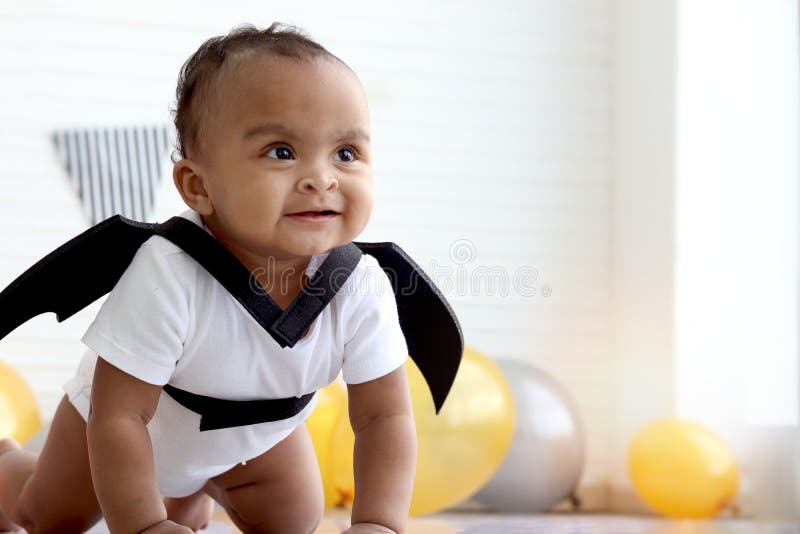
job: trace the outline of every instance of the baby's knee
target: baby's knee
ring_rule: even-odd
[[[13,513],[13,520],[29,534],[59,534],[84,533],[102,518],[99,509],[95,511],[84,510],[77,508],[62,509],[50,502],[42,501],[30,492],[24,491],[20,496]]]
[[[269,519],[256,524],[247,523],[243,518],[239,517],[237,525],[243,534],[270,534],[278,532],[283,532],[295,534],[313,534],[317,529],[322,519],[322,512],[317,515],[310,515],[303,517],[286,517],[279,520]]]
[[[55,517],[46,513],[34,512],[22,502],[20,502],[16,511],[15,522],[28,534],[78,534],[88,531],[98,520],[81,517]]]
[[[174,522],[188,527],[195,531],[205,529],[210,522],[213,514],[214,503],[211,497],[200,492],[191,496],[184,498],[165,498],[164,502],[167,513],[168,519]]]
[[[269,498],[253,499],[258,492],[258,485],[227,489],[227,511],[245,534],[257,534],[277,532],[282,532],[303,534],[315,532],[322,519],[324,511],[324,499],[321,488],[319,492],[310,491],[302,497],[289,500],[280,498]],[[270,492],[264,492],[263,496],[267,496]],[[243,493],[250,494],[245,497]]]
[[[321,496],[318,502],[312,499],[305,503],[301,508],[290,515],[290,519],[294,526],[294,530],[286,530],[292,532],[312,534],[316,531],[323,518],[324,510],[324,497]]]

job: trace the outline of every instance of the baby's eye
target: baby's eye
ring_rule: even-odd
[[[341,148],[335,153],[334,158],[337,161],[347,162],[351,162],[355,160],[355,156],[353,150],[349,148]]]
[[[287,147],[283,146],[279,146],[271,149],[266,152],[265,156],[270,158],[283,160],[294,159],[291,150]]]

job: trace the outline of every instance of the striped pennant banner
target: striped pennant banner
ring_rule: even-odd
[[[69,179],[82,204],[84,214],[95,224],[117,213],[134,220],[145,221],[154,208],[156,192],[161,180],[160,169],[170,146],[166,126],[146,127],[84,129],[57,131],[51,137],[69,175]]]

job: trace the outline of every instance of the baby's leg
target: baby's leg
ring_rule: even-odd
[[[65,397],[58,406],[46,441],[38,460],[34,454],[20,450],[12,441],[3,441],[7,451],[0,455],[0,506],[10,520],[32,533],[49,532],[69,533],[85,531],[101,518],[101,511],[94,492],[90,474],[85,421]]]
[[[239,464],[227,472],[212,479],[206,485],[205,490],[225,508],[234,523],[245,533],[281,533],[304,534],[314,532],[322,517],[324,501],[320,474],[310,437],[305,425],[301,425],[290,435],[267,452],[243,465]]]
[[[0,442],[0,472],[4,471],[3,466],[7,464],[9,467],[7,476],[0,478],[0,531],[4,532],[17,530],[18,526],[10,520],[4,512],[3,497],[6,493],[18,493],[19,480],[24,481],[29,475],[33,468],[31,464],[35,464],[35,456],[24,453],[20,450],[19,444],[15,441],[10,439],[2,439]],[[12,456],[6,453],[12,453],[17,454],[17,452],[23,453],[12,462]],[[4,488],[3,480],[8,480],[10,488]]]
[[[206,528],[210,522],[213,514],[214,507],[214,503],[211,497],[201,490],[196,493],[186,497],[180,498],[165,498],[164,502],[168,515],[168,519],[174,522],[188,527],[196,531]]]

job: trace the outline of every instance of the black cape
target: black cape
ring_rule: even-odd
[[[154,235],[159,235],[173,242],[191,256],[225,287],[231,294],[282,347],[293,346],[346,281],[364,252],[374,256],[390,279],[395,295],[400,323],[410,356],[417,365],[429,386],[437,413],[441,410],[455,378],[463,351],[463,337],[458,320],[443,295],[417,264],[397,244],[353,242],[333,249],[303,290],[285,310],[281,310],[265,292],[255,290],[250,272],[223,246],[199,226],[181,217],[175,217],[161,224],[141,223],[116,215],[90,228],[49,254],[22,274],[0,293],[0,339],[34,316],[51,311],[55,313],[58,321],[63,321],[113,289],[142,243]],[[201,430],[211,430],[290,418],[304,408],[315,392],[292,398],[239,401],[211,398],[184,391],[167,384],[164,390],[178,402],[201,415]]]

